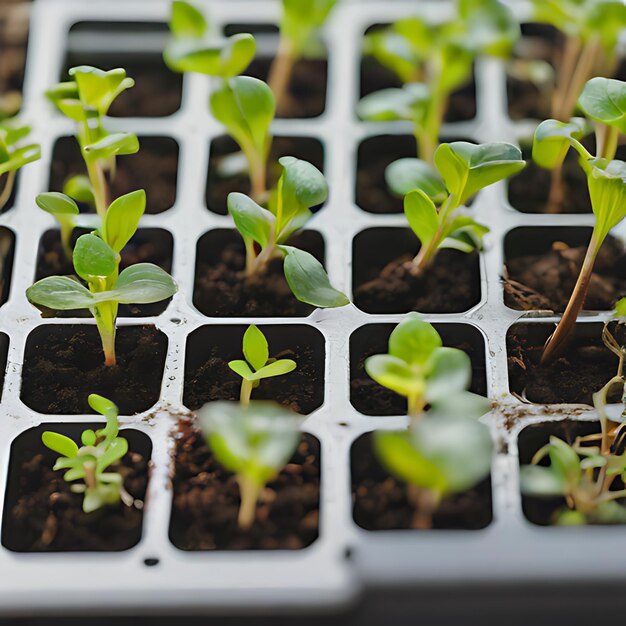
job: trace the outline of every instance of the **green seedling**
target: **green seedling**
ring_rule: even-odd
[[[563,497],[567,505],[555,515],[555,523],[569,525],[595,523],[626,523],[626,507],[618,501],[626,499],[626,453],[624,449],[624,437],[626,422],[626,404],[618,420],[611,419],[607,414],[608,393],[617,386],[621,391],[622,403],[626,402],[626,378],[624,374],[624,359],[626,355],[626,347],[617,340],[610,320],[605,323],[602,334],[603,344],[619,358],[616,375],[600,390],[593,394],[593,402],[600,421],[600,433],[577,437],[572,445],[556,437],[550,437],[549,443],[535,454],[530,465],[521,467],[521,489],[524,494],[537,497]],[[626,321],[626,298],[618,302],[612,317],[622,328]],[[549,458],[550,466],[538,465],[545,458]]]
[[[290,411],[272,403],[253,401],[247,405],[229,402],[212,402],[207,404],[198,411],[198,418],[208,444],[216,458],[227,470],[235,474],[239,486],[241,501],[238,517],[239,526],[243,531],[248,529],[254,524],[257,502],[266,484],[275,478],[288,462],[296,450],[301,438],[300,426],[301,418]]]
[[[291,291],[298,300],[319,307],[338,307],[350,303],[345,295],[332,287],[323,266],[311,254],[285,244],[289,237],[302,228],[312,216],[310,208],[324,202],[328,193],[328,186],[321,172],[308,162],[291,157],[282,157],[279,162],[283,169],[276,191],[271,197],[268,209],[262,207],[246,195],[239,193],[230,193],[228,197],[228,209],[233,218],[236,227],[244,240],[246,251],[246,274],[252,276],[265,271],[270,260],[274,258],[284,258],[284,274]]]
[[[406,432],[376,431],[374,437],[375,451],[382,465],[394,475],[408,483],[407,494],[415,510],[412,526],[418,528],[431,528],[432,518],[444,496],[465,491],[474,486],[490,473],[492,442],[488,428],[477,420],[491,409],[487,399],[467,391],[471,380],[471,362],[466,353],[458,349],[443,347],[441,339],[435,329],[416,314],[410,314],[394,330],[390,336],[388,354],[369,357],[365,363],[366,372],[378,383],[407,398],[410,424]]]
[[[626,162],[614,159],[618,135],[626,130],[626,83],[611,79],[595,78],[588,82],[580,98],[581,108],[596,125],[599,151],[596,156],[591,155],[579,140],[587,133],[588,122],[581,118],[573,118],[568,123],[555,120],[546,120],[539,125],[535,133],[533,147],[533,160],[543,168],[553,169],[561,166],[569,149],[574,148],[579,156],[579,162],[586,175],[595,222],[588,248],[575,286],[563,316],[560,321],[555,332],[547,342],[542,359],[544,363],[555,357],[565,346],[573,330],[578,314],[583,306],[596,258],[601,246],[612,228],[618,225],[626,216]]]
[[[178,290],[174,279],[158,266],[148,263],[135,264],[119,272],[120,252],[135,233],[146,204],[145,191],[132,192],[113,201],[106,211],[100,230],[78,237],[73,253],[73,263],[76,274],[87,286],[74,277],[53,276],[42,279],[27,289],[26,295],[31,303],[56,310],[89,309],[94,315],[102,342],[106,366],[116,365],[115,341],[117,313],[119,304],[146,304],[160,301],[170,297]]]
[[[13,190],[17,171],[23,166],[39,159],[41,154],[39,144],[24,144],[32,129],[15,118],[8,119],[0,120],[0,180],[4,179],[0,194],[0,211],[7,203]]]
[[[438,173],[424,162],[411,160],[405,169],[403,160],[396,163],[396,168],[405,170],[398,174],[406,188],[413,188],[404,197],[404,211],[411,228],[420,241],[420,249],[410,265],[411,273],[418,274],[432,263],[438,251],[443,248],[452,248],[468,253],[482,245],[482,238],[490,230],[467,215],[460,215],[458,209],[478,191],[521,170],[525,164],[517,147],[506,143],[492,143],[477,145],[464,142],[441,144],[435,153],[434,160]]]
[[[502,57],[508,57],[519,34],[519,26],[510,10],[500,0],[457,0],[453,16],[445,22],[433,23],[424,17],[412,17],[399,20],[386,29],[366,35],[364,52],[374,57],[383,65],[395,73],[403,84],[401,88],[386,89],[364,97],[359,104],[357,112],[362,119],[379,121],[406,120],[412,122],[420,159],[432,163],[439,139],[440,131],[451,94],[471,79],[473,64],[477,56],[485,54]]]
[[[252,390],[257,387],[263,379],[283,375],[296,369],[296,362],[290,359],[280,359],[270,358],[268,343],[263,333],[254,325],[250,325],[244,334],[243,341],[243,353],[246,360],[233,360],[228,363],[229,367],[242,378],[240,397],[240,402],[246,405],[250,404]]]
[[[172,12],[169,24],[172,38],[163,55],[166,64],[174,71],[199,73],[213,77],[215,81],[210,100],[210,112],[225,128],[240,147],[247,160],[253,197],[259,202],[267,200],[266,180],[267,162],[272,139],[268,129],[274,118],[276,105],[274,96],[268,85],[262,81],[248,76],[241,76],[254,57],[256,50],[256,42],[251,34],[237,34],[225,39],[211,36],[209,26],[203,14],[191,4],[177,0],[172,5]]]
[[[75,201],[68,195],[56,192],[48,192],[40,194],[36,197],[36,204],[43,210],[51,214],[57,221],[60,227],[61,241],[67,258],[71,260],[72,256],[71,236],[76,225],[75,218],[79,213],[79,208]]]
[[[119,435],[118,408],[113,402],[96,394],[91,394],[88,398],[89,405],[96,411],[106,417],[106,427],[95,431],[88,429],[81,434],[81,448],[72,439],[59,433],[47,431],[42,434],[42,442],[49,449],[61,455],[52,468],[56,471],[65,470],[64,480],[73,483],[70,488],[73,493],[83,494],[83,512],[90,513],[106,506],[114,505],[120,502],[128,506],[139,505],[124,488],[123,477],[118,471],[105,471],[119,462],[128,452],[128,441]]]
[[[139,150],[138,139],[134,133],[122,132],[109,133],[104,127],[103,120],[115,99],[124,91],[134,86],[134,80],[128,77],[124,69],[119,68],[108,71],[89,66],[77,66],[69,70],[71,81],[59,83],[46,92],[48,99],[67,117],[76,123],[76,135],[87,170],[88,180],[83,176],[73,177],[66,184],[64,190],[76,200],[93,204],[99,216],[103,218],[110,203],[109,192],[109,181],[115,174],[117,156],[133,154]]]
[[[277,109],[280,113],[284,109],[286,93],[295,63],[317,45],[317,34],[326,21],[337,0],[282,0],[282,17],[280,23],[280,38],[278,50],[270,69],[268,83],[274,94],[277,104]]]

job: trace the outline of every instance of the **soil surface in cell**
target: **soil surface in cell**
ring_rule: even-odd
[[[465,254],[454,250],[444,249],[439,252],[434,263],[425,271],[414,277],[409,268],[413,255],[404,255],[390,262],[377,272],[372,268],[371,274],[377,274],[369,280],[355,286],[354,297],[354,304],[365,312],[378,314],[417,311],[425,313],[456,313],[465,311],[476,305],[480,300],[480,273],[477,253]]]
[[[565,310],[581,269],[586,251],[586,246],[569,247],[561,242],[556,242],[550,251],[535,255],[526,255],[512,258],[507,261],[504,288],[505,303],[512,308],[520,310],[549,310],[561,313]],[[597,257],[584,305],[586,310],[610,310],[620,298],[626,294],[626,256],[623,243],[617,239],[609,236],[603,245]]]
[[[219,242],[214,240],[201,240],[198,245],[198,258],[194,291],[194,304],[203,315],[222,317],[255,316],[277,316],[282,317],[307,316],[313,311],[313,307],[298,301],[292,293],[284,276],[282,259],[274,259],[268,265],[266,271],[261,274],[248,277],[245,272],[245,250],[240,235],[235,231],[221,231]],[[320,235],[312,231],[307,231],[295,235],[288,244],[308,251],[321,261],[323,256],[323,244]]]
[[[369,432],[356,440],[352,447],[351,456],[351,464],[353,499],[353,514],[355,522],[361,527],[367,530],[390,530],[414,528],[413,518],[416,510],[407,497],[407,484],[391,475],[380,465],[373,451],[372,436]],[[477,530],[486,527],[492,521],[491,482],[488,477],[476,487],[464,493],[445,498],[432,519],[434,529],[452,529]]]
[[[598,391],[617,373],[618,358],[604,346],[601,339],[602,327],[598,325],[589,330],[589,335],[577,331],[567,348],[554,360],[546,364],[540,364],[545,342],[555,327],[546,324],[534,332],[529,325],[516,325],[509,332],[507,339],[508,364],[510,389],[515,394],[533,403],[575,403],[592,404],[592,394]],[[623,344],[626,340],[626,331],[619,327],[616,338]],[[616,388],[610,397],[613,402],[620,400]]]
[[[24,2],[8,2],[0,6],[0,112],[10,115],[16,114],[21,105],[21,94],[24,78],[29,22],[29,5]]]
[[[129,242],[122,251],[121,256],[120,271],[129,266],[139,263],[153,263],[170,273],[172,264],[172,239],[168,232],[160,229],[141,229]],[[75,276],[75,271],[62,246],[58,230],[48,230],[43,234],[39,247],[35,280],[39,280],[49,276]],[[119,317],[141,317],[158,315],[166,309],[171,297],[161,302],[141,305],[119,305]],[[87,310],[53,311],[46,308],[45,317],[91,317],[91,313]],[[72,238],[72,245],[80,235],[87,233],[89,229],[75,228]]]
[[[176,197],[178,158],[178,145],[173,139],[161,137],[139,137],[140,148],[137,154],[118,157],[115,175],[110,181],[109,196],[113,199],[139,189],[144,189],[147,195],[146,214],[158,214],[172,207]],[[76,140],[71,137],[63,137],[55,143],[50,175],[50,190],[55,191],[63,191],[63,186],[67,179],[77,174],[86,175],[86,169]],[[85,205],[81,205],[81,210],[94,213],[94,209]]]
[[[47,414],[72,414],[93,413],[87,402],[88,394],[97,393],[111,399],[118,405],[121,414],[129,415],[149,409],[159,400],[168,340],[165,335],[152,326],[118,327],[116,343],[117,365],[106,368],[99,336],[95,326],[79,326],[47,325],[38,328],[28,337],[25,351],[21,398],[26,405],[39,412]]]
[[[13,446],[7,495],[3,525],[2,544],[9,549],[20,552],[98,551],[119,551],[128,549],[137,544],[141,536],[143,515],[141,506],[145,497],[149,474],[149,441],[146,447],[145,436],[128,431],[121,433],[128,439],[130,450],[120,462],[109,468],[123,475],[125,489],[138,501],[138,506],[129,507],[122,504],[108,506],[87,514],[82,511],[83,495],[71,492],[70,484],[63,479],[64,472],[51,470],[58,456],[41,444],[41,434],[45,429],[41,427],[25,433],[25,445]],[[76,430],[75,441],[80,444],[80,431]],[[56,431],[53,424],[50,429]]]
[[[374,381],[365,371],[364,363],[367,358],[376,354],[386,354],[388,350],[388,339],[393,326],[378,325],[370,330],[366,327],[362,327],[357,333],[367,332],[366,336],[362,334],[357,346],[351,337],[351,361],[350,400],[354,407],[362,414],[376,416],[406,415],[407,409],[407,402],[405,398]],[[435,327],[442,335],[444,345],[463,350],[469,355],[472,362],[472,374],[471,391],[481,395],[486,395],[486,377],[484,351],[484,343],[479,335],[478,341],[456,336],[452,341],[446,338],[446,325],[439,325]]]
[[[244,169],[235,173],[227,175],[223,171],[230,166],[226,160],[239,152],[239,157],[243,156],[235,142],[230,137],[222,136],[213,140],[210,145],[209,166],[206,195],[207,206],[212,211],[221,215],[227,215],[227,197],[232,191],[250,195],[250,183],[246,160],[241,161]],[[268,161],[268,174],[267,179],[268,189],[274,188],[283,170],[277,160],[284,156],[292,156],[310,162],[322,172],[324,164],[324,155],[322,144],[316,139],[305,137],[274,137]]]
[[[271,357],[278,359],[293,359],[297,364],[297,368],[288,374],[265,379],[260,384],[252,393],[252,399],[261,400],[271,400],[300,413],[309,413],[321,405],[324,395],[323,368],[323,356],[321,361],[322,369],[320,373],[320,360],[313,345],[295,342],[292,347],[276,352],[272,350],[272,342],[270,342]],[[206,346],[206,358],[201,365],[186,373],[183,403],[192,410],[196,410],[208,402],[220,400],[239,400],[242,379],[228,366],[229,359],[220,354],[220,346]],[[243,360],[243,354],[233,356]]]
[[[320,443],[308,434],[304,436],[295,454],[276,479],[267,484],[257,505],[255,522],[249,530],[240,530],[237,524],[239,504],[239,489],[234,475],[223,468],[212,454],[200,432],[188,421],[180,421],[180,430],[175,449],[175,470],[173,480],[173,504],[170,525],[170,540],[179,548],[186,550],[246,550],[301,549],[313,543],[318,535],[320,484]]]

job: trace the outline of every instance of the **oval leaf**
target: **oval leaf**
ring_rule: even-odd
[[[56,310],[66,310],[87,308],[91,308],[96,302],[95,296],[86,288],[76,280],[69,277],[54,276],[45,278],[37,282],[26,290],[26,296],[31,303]]]
[[[99,159],[106,159],[114,156],[136,154],[139,150],[139,143],[136,135],[132,133],[114,133],[107,135],[102,139],[92,144],[84,146],[83,151],[86,159],[91,161]]]
[[[113,274],[117,270],[119,259],[118,254],[104,241],[99,237],[93,234],[86,234],[78,238],[75,245],[73,253],[73,261],[75,270],[78,276],[88,281],[98,278],[105,278]]]
[[[408,193],[404,199],[404,213],[412,230],[419,240],[422,246],[428,245],[436,235],[439,227],[439,218],[437,210],[433,202],[426,193],[421,190],[417,189]]]
[[[79,215],[79,209],[74,200],[63,193],[52,192],[38,194],[35,201],[39,208],[53,215]]]
[[[133,304],[146,304],[161,301],[174,295],[178,288],[176,283],[170,275],[158,266],[148,263],[138,263],[127,268],[120,273],[115,290],[109,292],[114,300],[120,303]]]
[[[140,218],[144,214],[146,203],[146,195],[144,190],[137,190],[120,197],[113,201],[107,210],[103,221],[102,230],[103,238],[115,252],[120,253],[121,251],[137,230]]]
[[[244,334],[243,341],[243,352],[247,361],[256,371],[265,366],[269,358],[269,352],[268,343],[263,333],[254,325],[250,325]]]
[[[55,432],[45,431],[42,435],[42,443],[51,450],[65,457],[72,459],[76,457],[79,448],[75,442],[70,438],[64,435]]]
[[[414,313],[408,315],[392,332],[389,339],[389,354],[401,360],[410,365],[425,365],[435,351],[442,346],[442,339],[431,324],[420,318],[418,314]]]
[[[250,238],[264,247],[268,244],[271,234],[275,219],[271,212],[265,209],[243,193],[233,192],[228,195],[227,203],[229,212],[233,218],[236,228],[242,236]]]
[[[441,178],[431,165],[422,160],[414,158],[402,158],[391,163],[385,170],[386,183],[392,192],[403,197],[411,191],[418,189],[425,193],[436,205],[442,202],[447,198],[447,190]]]
[[[619,80],[600,77],[596,77],[587,82],[579,98],[579,105],[587,116],[599,122],[616,128],[622,133],[626,133],[626,83]]]

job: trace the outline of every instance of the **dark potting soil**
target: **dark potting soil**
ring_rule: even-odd
[[[114,199],[137,189],[144,189],[147,195],[146,214],[160,213],[172,207],[176,197],[178,158],[179,148],[175,140],[165,137],[139,136],[140,149],[137,154],[118,157],[116,174],[110,184],[110,198]],[[86,175],[86,169],[76,140],[72,137],[62,137],[55,143],[50,173],[50,191],[62,191],[67,178],[79,174]],[[95,210],[83,205],[82,210],[91,212]]]
[[[302,325],[269,325],[260,327],[269,342],[270,357],[277,359],[293,359],[298,367],[288,374],[263,380],[252,393],[252,399],[275,401],[299,413],[308,414],[322,405],[324,398],[324,374],[325,354],[324,337],[316,329]],[[242,346],[243,335],[248,326],[210,325],[198,329],[191,334],[187,341],[183,403],[192,410],[196,410],[208,402],[219,400],[239,400],[241,378],[230,369],[228,362],[235,359],[243,359]]]
[[[439,252],[435,262],[422,274],[413,276],[407,266],[419,249],[418,240],[410,230],[397,228],[372,228],[358,234],[354,241],[353,289],[355,306],[368,313],[400,313],[412,311],[427,313],[456,313],[468,310],[479,302],[481,296],[479,258],[476,252],[468,254],[453,250],[445,249]]]
[[[376,354],[386,354],[388,350],[388,339],[396,324],[369,324],[356,330],[350,337],[350,402],[362,414],[374,416],[406,415],[407,403],[405,398],[379,384],[369,377],[364,368],[364,363],[367,358]],[[485,396],[487,392],[485,360],[485,344],[481,333],[474,327],[463,324],[434,324],[446,346],[463,350],[469,355],[472,363],[472,379],[470,391]]]
[[[15,239],[15,234],[9,228],[0,227],[0,305],[5,303],[8,299],[10,290],[14,257]]]
[[[141,228],[131,239],[121,253],[121,259],[120,270],[138,263],[154,263],[170,274],[172,265],[173,243],[172,235],[164,229],[148,228]],[[59,230],[49,230],[44,232],[40,240],[37,261],[36,275],[35,280],[39,280],[45,277],[59,275],[63,276],[75,274],[72,263],[68,260],[62,246]],[[138,305],[119,305],[119,317],[141,317],[158,315],[166,309],[172,298],[152,304]],[[88,310],[54,311],[46,309],[44,317],[91,317]],[[76,227],[72,237],[73,244],[79,236],[90,230]]]
[[[202,435],[190,421],[180,420],[179,425],[179,437],[176,443],[172,514],[169,533],[170,539],[175,546],[184,550],[249,550],[302,549],[314,542],[318,535],[320,487],[320,446],[318,440],[305,433],[295,454],[276,479],[267,484],[257,505],[255,522],[249,530],[243,531],[238,528],[239,489],[234,475],[223,468],[213,456]]]
[[[38,327],[29,334],[25,348],[21,394],[22,401],[32,409],[45,414],[88,414],[93,413],[87,402],[88,394],[97,393],[114,401],[118,406],[122,415],[130,415],[147,410],[159,400],[167,347],[167,337],[153,326],[123,326],[118,328],[116,343],[117,366],[105,367],[100,338],[95,325],[46,325]]]
[[[247,170],[230,176],[224,176],[220,171],[220,165],[225,158],[241,151],[235,141],[227,136],[221,136],[216,138],[211,142],[210,149],[206,196],[207,205],[210,210],[221,215],[227,215],[227,197],[230,192],[250,193],[250,183]],[[272,144],[268,161],[268,172],[267,181],[269,190],[275,186],[283,170],[277,160],[283,156],[291,156],[308,161],[322,171],[324,167],[324,151],[321,143],[316,139],[308,137],[274,137]]]
[[[602,324],[578,324],[570,343],[562,354],[548,364],[541,364],[540,360],[545,342],[556,327],[552,324],[515,324],[507,333],[507,345],[509,384],[511,392],[533,403],[553,404],[558,403],[592,404],[592,394],[598,391],[616,374],[618,361],[617,357],[604,346],[601,339]],[[624,329],[618,329],[616,338],[623,342],[626,338]],[[614,392],[608,396],[614,402],[619,400],[619,393]]]
[[[25,2],[9,2],[0,6],[0,110],[10,115],[15,114],[20,107],[20,100],[24,77],[29,29],[29,12],[30,8]]]
[[[71,437],[80,445],[80,433],[87,428],[100,428],[103,424],[47,424],[29,430],[18,437],[12,444],[2,529],[2,545],[8,549],[19,552],[119,551],[130,549],[141,539],[143,514],[141,508],[147,489],[151,443],[146,435],[137,431],[125,430],[120,434],[129,441],[129,451],[122,460],[110,468],[122,474],[125,488],[139,503],[139,507],[129,507],[121,504],[105,507],[88,514],[82,511],[83,495],[71,492],[69,483],[63,479],[64,471],[51,470],[58,456],[41,443],[41,434],[48,429]]]
[[[9,339],[8,335],[0,331],[0,399],[2,398],[2,394],[8,357]]]
[[[372,433],[366,433],[354,442],[351,451],[351,467],[353,502],[353,514],[356,524],[367,530],[391,530],[412,528],[412,521],[415,511],[414,507],[407,498],[407,486],[405,482],[391,476],[379,463],[373,450]],[[491,479],[487,478],[474,488],[466,492],[445,498],[433,518],[433,529],[452,529],[475,530],[485,528],[492,520]]]
[[[225,229],[213,229],[204,235],[198,242],[193,304],[205,315],[215,317],[259,316],[263,317],[276,316],[282,317],[307,316],[313,311],[313,307],[297,300],[293,295],[284,277],[281,258],[269,262],[267,272],[249,279],[245,274],[245,251],[241,237],[235,230]],[[322,236],[313,230],[299,233],[289,240],[289,244],[309,252],[322,263],[324,255],[324,244]]]
[[[563,242],[555,241],[552,248],[543,253],[519,256],[507,259],[504,283],[504,296],[506,305],[517,310],[531,310],[540,309],[561,312],[565,310],[579,274],[586,251],[586,246],[569,247]],[[623,243],[610,235],[603,245],[597,257],[584,305],[586,310],[611,310],[617,301],[626,294],[626,256]]]

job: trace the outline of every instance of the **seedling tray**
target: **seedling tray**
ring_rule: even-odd
[[[172,272],[181,290],[157,317],[122,318],[119,325],[153,324],[167,336],[168,348],[159,403],[145,412],[122,418],[123,426],[148,435],[152,445],[152,466],[140,543],[126,552],[27,554],[0,548],[0,615],[93,611],[133,612],[320,609],[347,604],[366,588],[402,584],[418,590],[432,588],[514,586],[537,583],[594,583],[626,581],[626,569],[619,544],[624,532],[620,527],[590,527],[575,530],[535,526],[522,513],[518,479],[518,435],[527,425],[566,418],[584,421],[594,419],[590,407],[569,405],[538,406],[522,401],[508,389],[506,333],[521,318],[530,325],[553,325],[556,319],[539,312],[523,314],[504,305],[501,279],[506,235],[517,228],[591,227],[592,215],[532,215],[518,212],[508,204],[505,183],[482,191],[472,206],[476,220],[490,225],[486,251],[480,255],[480,301],[465,313],[425,315],[436,324],[472,327],[484,343],[487,392],[495,408],[485,419],[497,444],[492,469],[492,521],[485,529],[470,531],[364,531],[353,522],[350,468],[350,448],[361,435],[378,428],[404,428],[406,416],[364,416],[350,402],[350,337],[365,325],[399,323],[404,314],[371,315],[354,307],[315,311],[305,318],[213,318],[200,314],[193,301],[197,241],[208,231],[232,228],[231,219],[207,209],[205,195],[210,143],[224,132],[208,112],[209,81],[198,75],[184,75],[180,107],[169,116],[110,119],[111,130],[131,130],[141,137],[171,137],[178,145],[178,181],[174,207],[143,217],[142,227],[164,229],[173,237]],[[201,327],[217,324],[248,325],[306,325],[322,333],[325,342],[324,403],[307,418],[303,428],[321,442],[321,488],[319,538],[309,547],[300,551],[184,552],[169,542],[171,449],[178,418],[189,413],[182,401],[188,336]],[[39,239],[54,223],[34,205],[34,194],[47,190],[53,147],[57,139],[73,134],[72,125],[53,111],[41,94],[62,75],[70,27],[79,22],[166,23],[170,1],[45,0],[33,3],[23,111],[42,146],[42,160],[22,170],[14,206],[0,216],[0,226],[16,235],[8,296],[0,311],[1,329],[8,337],[7,367],[0,405],[0,485],[6,486],[12,441],[30,428],[46,424],[94,422],[94,416],[39,414],[19,399],[27,336],[43,324],[93,324],[88,318],[41,318],[23,294],[33,282]],[[449,2],[363,2],[342,0],[324,32],[329,53],[326,110],[316,119],[277,119],[272,130],[276,136],[312,137],[322,142],[331,197],[309,226],[325,240],[326,266],[333,285],[352,295],[352,272],[364,260],[354,257],[354,239],[368,229],[406,228],[403,215],[366,213],[355,204],[356,157],[359,144],[369,136],[410,134],[410,125],[402,123],[363,123],[356,118],[362,37],[369,25],[388,22],[416,11],[443,14],[452,10]],[[508,119],[505,68],[500,61],[484,59],[475,68],[477,114],[474,120],[444,125],[443,135],[474,140],[518,142],[532,134],[535,122]],[[206,3],[216,29],[231,24],[276,24],[279,3],[266,0],[227,0]],[[160,52],[163,34],[131,35],[74,42],[96,53],[113,47],[123,64],[125,52]],[[604,320],[607,313],[585,313],[578,324],[585,328]],[[522,19],[528,19],[529,7],[523,0],[510,3]]]

